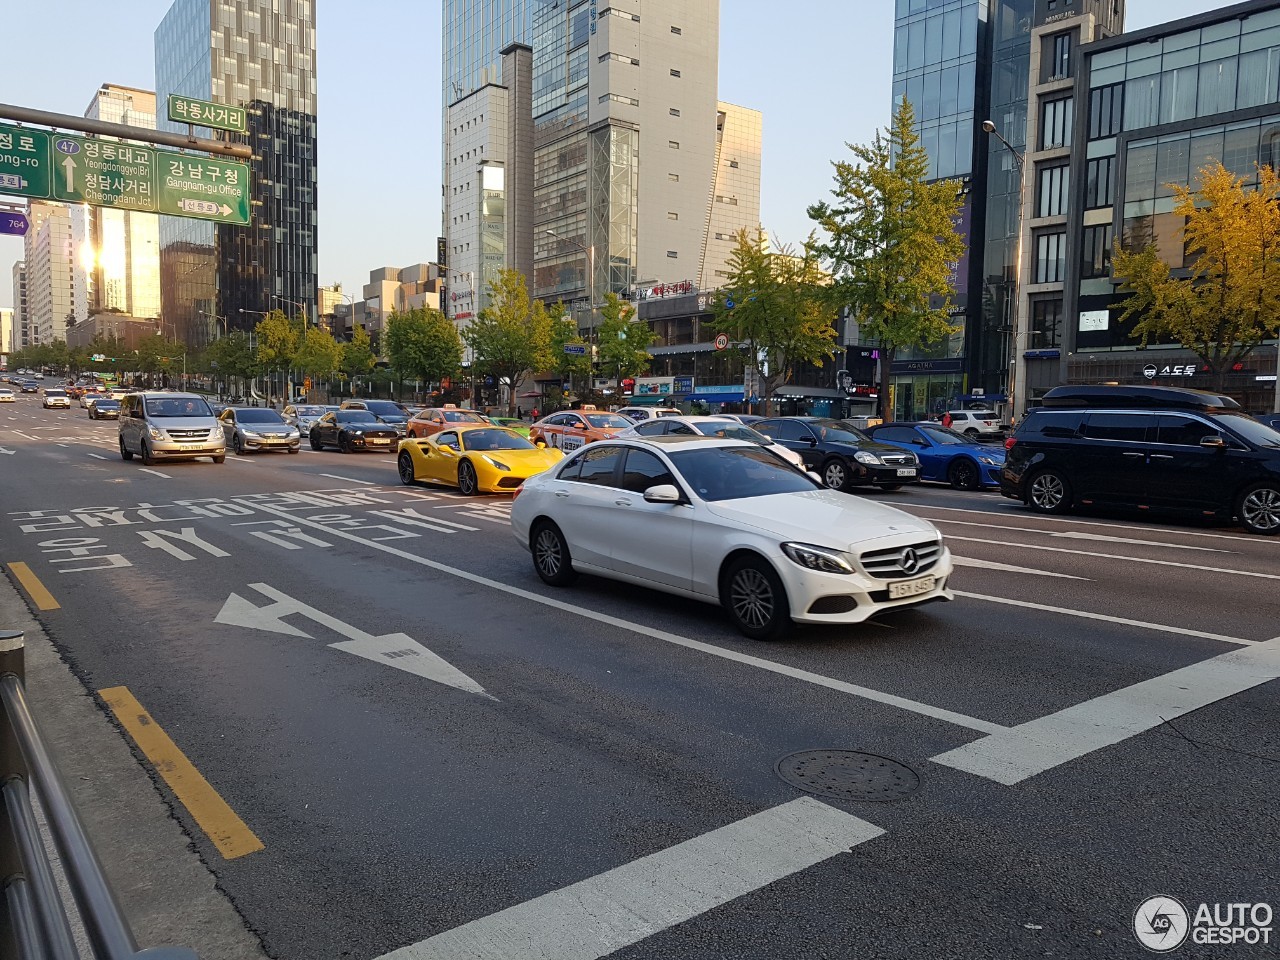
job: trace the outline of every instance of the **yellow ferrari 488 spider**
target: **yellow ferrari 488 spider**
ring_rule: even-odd
[[[530,442],[510,429],[485,425],[460,425],[427,437],[402,440],[399,445],[397,464],[400,480],[405,486],[424,481],[457,487],[463,495],[514,492],[528,478],[549,468],[563,459],[563,452]]]

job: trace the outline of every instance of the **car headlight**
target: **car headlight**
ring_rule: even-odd
[[[167,440],[167,437],[163,429],[153,426],[148,426],[148,432],[151,438],[157,440]]]
[[[219,439],[224,437],[223,430],[219,427],[211,428],[207,439],[211,441]]]
[[[881,465],[881,459],[873,454],[864,451],[860,451],[855,454],[854,458],[860,463],[867,465]]]
[[[353,436],[364,436],[364,431],[360,429],[353,429],[349,431]]]
[[[256,432],[245,429],[242,429],[241,434],[246,438],[257,439],[261,439],[260,435]]]
[[[799,565],[811,570],[835,574],[850,575],[856,572],[841,551],[802,543],[783,543],[781,548],[788,558]]]
[[[507,465],[487,455],[482,455],[482,458],[491,465],[500,470],[506,472],[510,472],[511,468]]]

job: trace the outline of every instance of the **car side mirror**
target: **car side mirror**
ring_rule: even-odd
[[[810,447],[817,447],[817,439],[813,437],[807,437],[806,441]]]
[[[813,480],[821,484],[823,481],[822,477],[814,471],[805,471],[806,475]]]
[[[1226,450],[1228,446],[1227,441],[1222,437],[1218,435],[1211,435],[1203,437],[1199,444],[1203,449],[1220,450]]]
[[[679,504],[682,499],[680,492],[676,486],[669,484],[663,484],[648,488],[644,493],[644,500],[649,503],[660,504]]]
[[[546,442],[542,440],[538,440],[536,443],[536,447],[545,449],[547,446]]]

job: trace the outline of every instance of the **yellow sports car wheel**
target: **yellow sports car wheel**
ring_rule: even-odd
[[[416,481],[415,469],[412,457],[408,451],[403,451],[399,454],[397,462],[399,478],[402,484],[407,485],[414,485]]]

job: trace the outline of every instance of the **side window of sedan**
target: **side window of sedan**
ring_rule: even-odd
[[[697,431],[686,424],[680,423],[670,425],[669,433],[675,435],[697,435]]]
[[[658,456],[646,450],[628,449],[621,486],[628,491],[641,494],[653,486],[668,485],[678,486],[672,473]]]
[[[615,470],[624,450],[617,446],[592,445],[581,458],[582,464],[578,478],[579,482],[607,486],[615,486]]]
[[[667,425],[660,420],[652,420],[639,424],[634,428],[636,433],[643,436],[660,436],[665,433]]]

